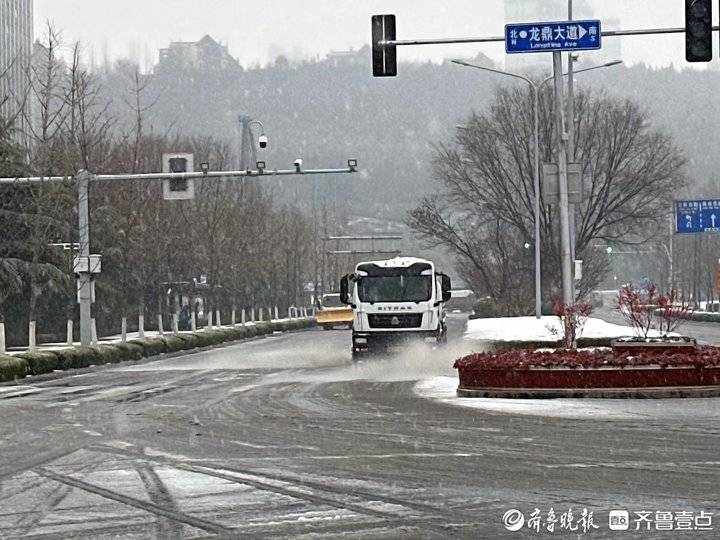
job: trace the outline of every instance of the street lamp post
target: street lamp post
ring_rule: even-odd
[[[528,77],[518,74],[478,65],[455,59],[453,63],[467,67],[474,68],[523,80],[527,83],[533,92],[534,114],[534,189],[535,193],[534,202],[535,265],[535,316],[539,319],[542,314],[541,279],[540,229],[540,160],[539,137],[539,95],[542,87],[555,77],[550,76],[537,83]],[[622,60],[617,60],[579,70],[574,73],[579,73],[620,64]]]
[[[265,131],[262,122],[256,119],[253,119],[248,122],[248,125],[249,129],[252,125],[256,125],[259,126],[261,131],[261,136],[260,134],[259,139],[265,136]]]

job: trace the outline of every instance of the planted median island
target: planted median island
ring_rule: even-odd
[[[454,365],[459,374],[458,395],[462,397],[499,397],[522,398],[553,397],[632,397],[639,398],[720,396],[720,348],[697,345],[694,339],[682,336],[676,332],[683,322],[692,318],[693,310],[689,303],[679,298],[675,291],[660,292],[653,284],[641,292],[632,286],[621,289],[617,299],[617,308],[628,326],[615,325],[591,317],[591,308],[589,304],[555,305],[555,316],[538,319],[529,317],[469,320],[466,339],[478,341],[488,351],[473,353],[457,360]]]

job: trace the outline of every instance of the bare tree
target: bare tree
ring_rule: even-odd
[[[68,111],[64,81],[65,75],[64,66],[57,53],[62,45],[61,36],[52,24],[48,21],[42,41],[36,43],[37,50],[29,69],[29,86],[31,93],[32,107],[37,113],[26,118],[26,123],[29,127],[31,143],[29,150],[30,160],[37,174],[43,175],[66,174],[74,172],[62,170],[58,154],[59,147],[57,143]]]
[[[445,247],[457,257],[460,272],[469,278],[478,293],[505,302],[512,298],[512,311],[522,311],[519,306],[529,306],[532,295],[532,259],[521,254],[524,243],[534,243],[533,224],[534,190],[533,186],[532,99],[528,91],[516,88],[498,90],[495,100],[486,112],[472,115],[464,129],[458,131],[454,146],[437,146],[434,164],[434,175],[441,185],[437,195],[425,198],[419,207],[409,213],[408,222],[429,244]],[[586,262],[581,289],[587,290],[598,283],[608,263],[592,246],[597,240],[627,243],[641,243],[657,235],[657,221],[664,218],[673,191],[682,175],[684,159],[667,135],[651,128],[646,114],[630,101],[612,99],[604,95],[581,92],[577,95],[576,157],[583,167],[583,201],[576,211],[576,254]],[[560,275],[557,213],[554,207],[543,204],[541,218],[544,288],[550,299],[556,295]],[[539,113],[541,125],[540,145],[542,161],[553,161],[554,133],[551,95],[547,92],[542,96]]]

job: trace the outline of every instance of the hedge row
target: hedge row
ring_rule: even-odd
[[[12,356],[0,354],[0,381],[8,381],[31,375],[37,375],[54,371],[82,368],[97,365],[133,360],[169,353],[216,345],[273,333],[308,328],[316,325],[316,319],[311,318],[264,322],[241,326],[206,330],[193,333],[169,334],[163,336],[132,340],[126,343],[120,343],[95,347],[76,347],[62,350],[26,352]]]
[[[658,351],[647,350],[634,352],[620,352],[612,350],[580,351],[575,350],[535,351],[523,350],[473,353],[455,361],[453,367],[470,372],[474,370],[524,370],[545,367],[582,368],[596,368],[612,366],[628,367],[657,365],[664,367],[694,366],[699,368],[706,367],[720,367],[720,348],[707,346],[694,348]]]

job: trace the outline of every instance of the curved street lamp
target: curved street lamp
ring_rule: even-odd
[[[240,134],[241,138],[240,158],[241,162],[241,167],[250,168],[252,163],[255,163],[257,158],[255,141],[253,137],[252,126],[259,126],[260,130],[260,134],[257,139],[258,146],[262,149],[265,149],[268,143],[268,139],[265,133],[264,126],[261,121],[252,118],[246,115],[240,114],[238,118],[241,128]],[[248,138],[245,137],[245,130],[247,130]],[[247,138],[251,141],[249,147]]]

